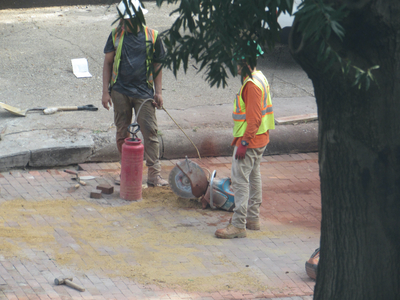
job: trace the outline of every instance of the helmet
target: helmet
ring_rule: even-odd
[[[254,41],[253,39],[253,44],[252,46],[249,40],[247,43],[247,45],[248,47],[255,46],[254,44],[256,44],[257,55],[256,53],[256,55],[257,57],[264,54],[264,52],[259,44]],[[237,52],[234,53],[234,59],[237,60],[242,60],[246,59],[246,57],[243,53],[242,54],[243,50],[241,47]]]
[[[129,10],[132,17],[136,16],[135,15],[135,12],[134,7],[138,12],[141,8],[143,15],[148,13],[148,10],[142,7],[142,6],[139,0],[126,0],[129,6]],[[130,15],[129,14],[126,10],[126,5],[125,7],[124,1],[121,1],[117,7],[117,10],[123,15],[124,19],[130,19]]]

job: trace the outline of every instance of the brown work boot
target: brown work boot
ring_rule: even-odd
[[[250,230],[260,230],[260,223],[259,219],[246,219],[246,228]]]
[[[152,187],[167,186],[169,185],[168,181],[164,180],[160,175],[158,175],[153,178],[148,178],[148,179],[147,183],[148,187]]]
[[[260,223],[259,219],[255,219],[251,220],[252,219],[246,219],[246,228],[250,230],[260,230]],[[229,220],[229,224],[231,224],[232,220],[232,216]]]
[[[238,238],[243,238],[247,236],[246,231],[246,229],[244,229],[238,228],[229,223],[227,227],[222,229],[218,229],[215,233],[215,235],[219,238],[227,239]]]

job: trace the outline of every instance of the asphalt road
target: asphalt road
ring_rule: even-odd
[[[110,5],[119,1],[111,0],[2,0],[0,3],[0,9],[10,9],[27,8],[42,7],[61,6],[84,5]]]

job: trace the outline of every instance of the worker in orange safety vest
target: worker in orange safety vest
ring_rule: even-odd
[[[247,237],[246,229],[255,230],[260,230],[260,221],[259,217],[260,207],[262,200],[262,189],[260,169],[260,163],[264,152],[269,141],[269,129],[275,129],[274,116],[270,93],[270,87],[268,82],[262,72],[256,69],[257,60],[239,54],[239,60],[237,68],[238,74],[241,75],[243,82],[242,86],[234,101],[234,106],[232,115],[234,123],[233,132],[234,139],[231,145],[234,146],[232,161],[231,178],[235,204],[234,213],[227,227],[216,230],[215,235],[219,238],[226,238],[226,239]],[[263,54],[261,47],[257,45],[257,56]]]

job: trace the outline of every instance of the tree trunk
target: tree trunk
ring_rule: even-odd
[[[307,45],[299,52],[294,54],[295,59],[307,73],[313,83],[318,106],[319,124],[319,159],[322,203],[321,250],[314,299],[329,300],[355,300],[400,299],[400,0],[374,0],[350,1],[350,13],[344,21],[346,35],[343,43],[334,40],[330,41],[343,57],[348,57],[355,65],[365,69],[377,65],[381,67],[373,72],[378,84],[372,83],[368,91],[352,86],[355,76],[344,76],[338,64],[329,71],[323,74],[324,63],[318,63],[316,58],[319,44]],[[300,44],[298,36],[292,35],[292,51]]]

